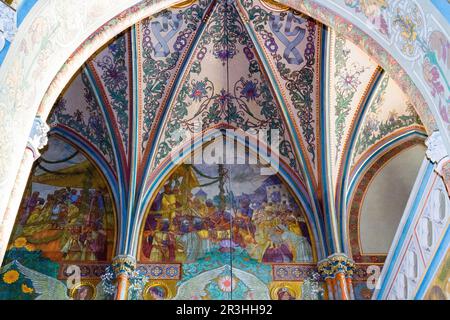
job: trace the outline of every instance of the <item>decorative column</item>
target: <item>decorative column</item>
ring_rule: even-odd
[[[8,204],[3,216],[0,216],[1,223],[0,228],[0,265],[2,263],[14,225],[20,205],[23,195],[34,161],[38,159],[41,155],[39,150],[46,146],[48,140],[47,135],[50,128],[39,116],[35,118],[31,132],[28,140],[26,149],[16,178],[14,187],[9,198]]]
[[[428,148],[426,152],[426,156],[435,166],[435,171],[438,175],[442,177],[448,193],[450,196],[450,158],[446,149],[441,135],[439,131],[435,131],[432,135],[428,137],[425,143]]]
[[[328,299],[331,300],[337,300],[337,298],[335,295],[336,292],[335,287],[334,275],[333,275],[330,263],[329,263],[328,259],[325,259],[318,262],[318,270],[320,274],[321,274],[326,283],[328,295]]]
[[[119,255],[113,259],[112,265],[115,275],[116,275],[117,287],[115,299],[118,300],[127,300],[129,283],[129,279],[136,267],[136,260],[134,257],[126,255]]]
[[[354,267],[354,261],[350,259],[344,254],[338,253],[332,255],[326,259],[323,260],[318,263],[318,269],[327,284],[328,294],[330,300],[349,300],[354,299],[354,296],[352,282],[352,278]]]

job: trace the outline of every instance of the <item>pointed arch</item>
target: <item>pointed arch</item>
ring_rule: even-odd
[[[361,216],[363,205],[371,184],[386,165],[398,156],[403,152],[423,143],[425,138],[424,133],[410,132],[406,134],[393,137],[386,143],[379,145],[378,150],[367,159],[364,165],[354,176],[350,184],[349,193],[347,196],[348,205],[347,213],[345,217],[345,221],[342,225],[342,229],[346,240],[344,244],[346,252],[358,263],[384,263],[386,257],[386,253],[373,254],[364,253],[362,247],[360,234]]]
[[[173,171],[190,155],[204,146],[204,141],[208,142],[220,136],[234,141],[239,145],[248,149],[253,154],[258,154],[258,145],[250,139],[239,130],[233,131],[233,133],[225,129],[235,129],[230,126],[225,126],[221,125],[214,129],[210,129],[205,132],[194,137],[192,147],[186,147],[189,142],[175,150],[157,167],[148,180],[152,182],[147,187],[140,200],[138,206],[138,215],[131,226],[133,231],[129,233],[133,236],[127,240],[132,244],[128,249],[130,254],[136,254],[144,221],[146,213],[146,209],[153,200],[157,192]],[[281,178],[288,186],[297,200],[299,201],[303,208],[311,229],[312,236],[315,241],[315,249],[319,259],[325,255],[325,249],[323,239],[323,227],[319,219],[313,212],[311,208],[311,200],[309,199],[305,185],[286,163],[282,161],[277,163],[279,169],[278,174]],[[265,162],[270,163],[274,160],[263,156],[262,157]],[[267,152],[272,152],[269,147]]]
[[[113,209],[115,225],[114,248],[114,254],[117,249],[121,239],[122,217],[120,213],[121,204],[120,201],[120,191],[118,187],[116,175],[104,157],[98,153],[91,143],[81,136],[69,129],[61,126],[56,126],[49,132],[49,136],[55,136],[73,146],[83,154],[94,166],[104,179],[108,190],[112,196]]]

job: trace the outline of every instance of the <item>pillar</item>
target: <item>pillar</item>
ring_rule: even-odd
[[[129,279],[134,271],[136,266],[136,261],[134,257],[126,255],[119,255],[113,259],[112,266],[116,276],[116,282],[117,288],[116,293],[115,300],[127,300],[129,283]]]
[[[352,281],[354,266],[354,262],[345,255],[346,254],[334,254],[318,263],[318,269],[327,284],[328,295],[330,300],[350,300],[354,299],[354,295]]]
[[[47,135],[49,128],[47,124],[40,117],[36,117],[34,121],[32,129],[28,139],[27,146],[17,174],[14,186],[9,199],[7,207],[3,215],[0,214],[0,266],[3,260],[14,225],[24,192],[34,161],[38,159],[40,156],[39,150],[46,146],[48,140]]]
[[[331,300],[338,300],[336,296],[335,283],[331,268],[331,266],[329,263],[328,259],[325,259],[318,262],[318,270],[322,277],[325,281],[327,289],[328,295],[328,299]]]

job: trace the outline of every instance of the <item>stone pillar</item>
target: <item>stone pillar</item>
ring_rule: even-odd
[[[46,146],[48,141],[47,134],[49,130],[49,126],[40,117],[36,117],[28,140],[27,145],[18,173],[16,177],[15,184],[10,196],[7,207],[4,213],[0,218],[1,222],[0,227],[0,265],[1,265],[5,254],[18,212],[23,195],[34,161],[38,159],[40,156],[39,150]]]
[[[117,287],[115,299],[118,300],[127,300],[129,283],[129,279],[131,275],[135,269],[136,265],[136,260],[134,257],[126,255],[119,255],[113,259],[112,266],[116,276],[117,283]]]
[[[350,300],[354,299],[354,295],[352,283],[352,279],[354,267],[354,262],[344,254],[334,254],[318,263],[318,269],[327,284],[328,294],[330,300]]]
[[[428,137],[425,143],[428,148],[426,152],[426,156],[435,166],[435,171],[443,180],[446,187],[447,192],[450,197],[450,158],[445,147],[442,137],[439,131],[435,131],[433,134]]]

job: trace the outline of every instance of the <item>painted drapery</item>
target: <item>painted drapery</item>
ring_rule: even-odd
[[[42,288],[42,279],[49,286],[61,276],[60,268],[63,264],[92,263],[106,262],[112,258],[115,235],[115,218],[111,196],[104,178],[95,166],[76,148],[57,137],[51,137],[49,146],[35,166],[22,201],[0,276],[0,299],[31,299],[47,297],[60,300],[70,294],[73,299],[82,298],[85,294],[94,299],[88,285],[70,293],[63,290],[51,292]],[[62,281],[59,287],[64,288]]]

